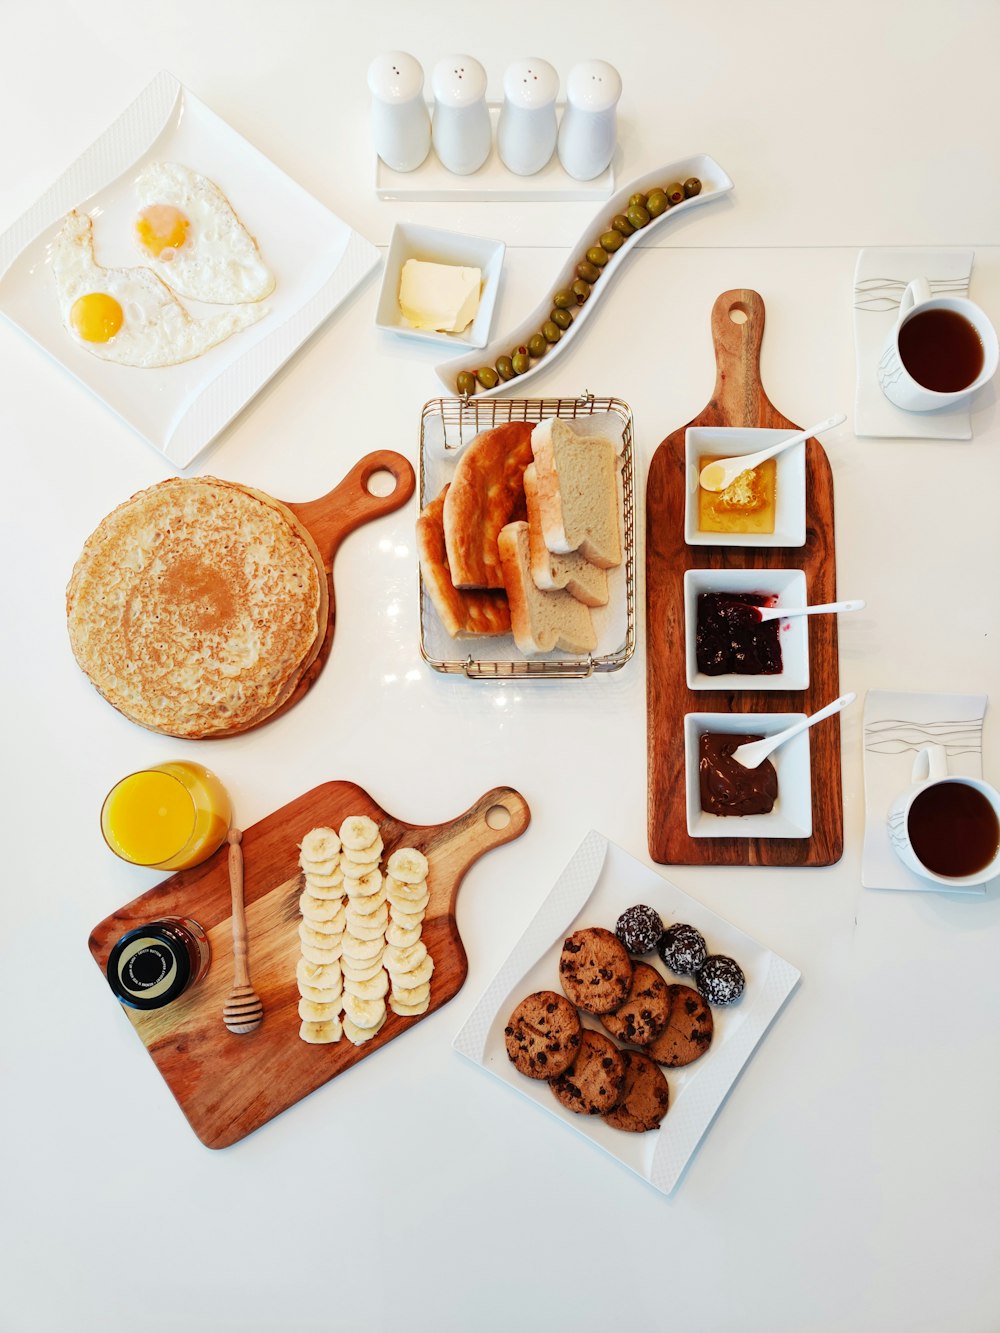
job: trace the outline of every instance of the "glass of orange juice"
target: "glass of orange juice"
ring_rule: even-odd
[[[227,837],[233,809],[227,791],[217,777],[202,765],[188,760],[164,763],[129,775],[116,784],[105,799],[101,813],[101,829],[108,846],[121,858],[136,865],[159,870],[178,870],[197,865],[213,854]]]

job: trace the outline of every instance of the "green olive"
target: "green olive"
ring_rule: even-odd
[[[476,373],[476,377],[479,383],[483,388],[488,390],[494,388],[500,379],[494,367],[485,366],[478,369]]]
[[[506,355],[501,355],[495,363],[497,372],[501,379],[507,381],[513,378],[515,373],[513,367],[513,362],[511,357]]]
[[[568,309],[556,307],[550,312],[550,320],[557,325],[560,329],[564,331],[570,327],[573,317]]]
[[[689,198],[697,196],[701,191],[702,187],[702,183],[700,179],[695,177],[690,177],[684,181],[683,186],[685,197]]]
[[[517,349],[513,354],[512,361],[513,368],[515,375],[520,375],[525,373],[530,367],[530,358],[527,348],[522,346]]]
[[[601,272],[600,268],[587,260],[579,262],[576,269],[577,277],[589,283],[593,284],[599,279]]]
[[[618,231],[624,238],[634,234],[636,229],[624,214],[618,214],[612,220],[611,225],[612,229]]]
[[[572,286],[572,290],[576,298],[577,303],[581,305],[584,304],[591,294],[591,284],[582,279],[577,279]]]
[[[630,207],[638,205],[644,207],[646,204],[647,196],[642,193],[634,193],[630,198],[628,202]]]
[[[669,208],[670,204],[669,198],[664,190],[658,188],[649,192],[647,199],[646,207],[651,217],[655,217],[659,216]]]
[[[531,356],[535,358],[543,357],[549,344],[541,331],[530,336],[528,343],[528,349]]]
[[[596,245],[589,248],[586,252],[586,260],[599,268],[603,268],[607,263],[609,258],[608,254],[601,245]]]
[[[624,243],[625,238],[617,231],[613,229],[602,234],[600,238],[600,244],[603,249],[610,254],[618,250]]]
[[[641,205],[635,204],[628,207],[627,214],[629,221],[638,229],[645,227],[650,220],[650,215],[647,209]]]
[[[573,306],[575,302],[572,292],[568,289],[561,289],[555,293],[553,300],[553,304],[559,308],[567,309]]]
[[[684,201],[685,196],[684,187],[678,182],[673,182],[666,187],[666,192],[669,202],[672,206]]]
[[[548,320],[543,324],[541,332],[544,338],[547,343],[554,343],[558,342],[561,336],[561,330],[552,320]]]
[[[476,392],[477,382],[476,376],[472,371],[464,370],[457,375],[456,384],[458,393],[463,396],[474,394]]]

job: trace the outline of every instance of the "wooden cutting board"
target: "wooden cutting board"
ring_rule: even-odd
[[[357,1048],[344,1036],[339,1043],[316,1047],[300,1040],[296,964],[300,955],[298,900],[302,889],[297,847],[306,831],[317,826],[339,827],[348,815],[367,814],[379,824],[384,842],[383,867],[396,846],[413,846],[423,851],[429,862],[428,885],[430,896],[421,935],[434,962],[428,1014],[434,1013],[460,990],[469,968],[455,918],[456,895],[468,868],[484,853],[522,835],[531,817],[525,798],[509,787],[493,788],[458,818],[433,826],[412,825],[387,814],[363,789],[348,781],[331,781],[311,790],[242,833],[251,981],[265,1008],[261,1028],[247,1035],[233,1035],[223,1026],[222,1009],[232,984],[232,927],[227,844],[202,866],[179,872],[101,921],[90,934],[89,949],[104,974],[112,946],[128,929],[167,916],[187,916],[199,922],[209,935],[212,962],[207,976],[162,1011],[142,1012],[120,1005],[109,988],[108,997],[132,1023],[198,1137],[211,1149],[230,1146],[311,1092],[404,1033],[425,1016],[403,1018],[391,1013],[374,1039]]]
[[[811,617],[809,632],[810,684],[806,691],[690,691],[686,685],[683,575],[688,568],[802,568],[810,604],[836,601],[833,483],[828,458],[816,439],[806,441],[806,544],[800,548],[688,546],[684,541],[685,425],[668,436],[655,452],[648,477],[646,503],[648,845],[651,857],[659,863],[794,866],[817,866],[835,863],[843,853],[843,820],[839,724],[833,719],[810,730],[813,832],[809,839],[690,838],[686,828],[683,716],[690,712],[813,712],[840,695],[836,616]],[[758,292],[737,288],[721,294],[712,308],[711,325],[717,365],[716,386],[707,407],[687,425],[800,429],[772,405],[760,381],[760,352],[764,329],[764,303]]]

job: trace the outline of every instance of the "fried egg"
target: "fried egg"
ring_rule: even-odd
[[[194,358],[239,330],[248,327],[268,312],[258,304],[240,305],[195,321],[167,285],[145,267],[109,268],[99,265],[95,259],[91,218],[73,211],[67,216],[49,251],[64,325],[78,345],[102,359],[124,365],[149,368],[172,365]]]
[[[260,301],[274,289],[275,278],[261,257],[256,241],[247,231],[223,194],[212,181],[179,163],[150,162],[134,182],[140,208],[135,224],[135,239],[145,263],[179,295],[220,305]]]

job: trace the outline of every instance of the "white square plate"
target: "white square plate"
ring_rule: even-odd
[[[670,1194],[752,1053],[796,985],[800,974],[793,966],[703,906],[596,831],[589,832],[454,1041],[457,1050],[622,1163],[661,1192]],[[557,1102],[547,1084],[521,1076],[507,1058],[503,1029],[511,1011],[528,993],[558,987],[558,963],[564,937],[573,930],[592,925],[613,929],[620,913],[639,901],[653,907],[667,925],[683,920],[702,932],[711,952],[733,956],[746,974],[746,987],[740,1001],[731,1007],[713,1007],[714,1037],[709,1051],[688,1067],[664,1070],[670,1089],[670,1110],[657,1131],[629,1134],[609,1127],[601,1118],[572,1114]],[[597,1019],[582,1014],[584,1025],[601,1031]],[[668,976],[655,954],[643,959]]]
[[[376,326],[382,330],[416,339],[460,347],[480,348],[488,343],[506,248],[505,242],[415,224],[397,223],[393,230],[386,258],[376,312]],[[415,328],[406,321],[399,307],[399,290],[403,266],[410,258],[435,263],[479,268],[483,274],[478,312],[470,325],[461,334]]]
[[[318,202],[169,75],[162,71],[118,120],[0,240],[0,311],[177,468],[187,467],[378,263],[378,250]],[[155,369],[120,366],[96,358],[77,345],[63,327],[46,251],[64,216],[74,208],[93,217],[97,262],[111,266],[133,266],[141,262],[131,244],[131,227],[136,207],[131,184],[143,165],[154,160],[177,161],[212,179],[228,198],[277,277],[275,290],[265,301],[268,313],[258,322],[189,362]],[[217,308],[184,301],[193,316]]]
[[[800,607],[806,605],[807,591],[804,570],[752,569],[691,569],[685,571],[684,583],[686,676],[688,688],[694,690],[744,691],[749,690],[805,690],[809,684],[808,616],[799,616],[778,622],[782,670],[773,674],[732,674],[708,675],[698,669],[696,634],[699,595],[703,593],[760,594],[770,595],[774,606]]]
[[[689,427],[685,434],[685,460],[686,482],[685,507],[685,542],[690,545],[769,547],[798,547],[805,544],[805,441],[792,447],[776,457],[775,528],[773,533],[730,533],[702,531],[698,525],[699,459],[705,456],[737,456],[758,452],[796,433],[794,429],[760,429],[721,427]]]
[[[777,774],[778,796],[769,814],[720,816],[702,811],[699,778],[699,737],[706,732],[771,736],[805,718],[803,713],[692,713],[684,716],[687,829],[690,837],[783,838],[809,838],[812,833],[810,748],[808,729],[789,739],[769,756]]]

